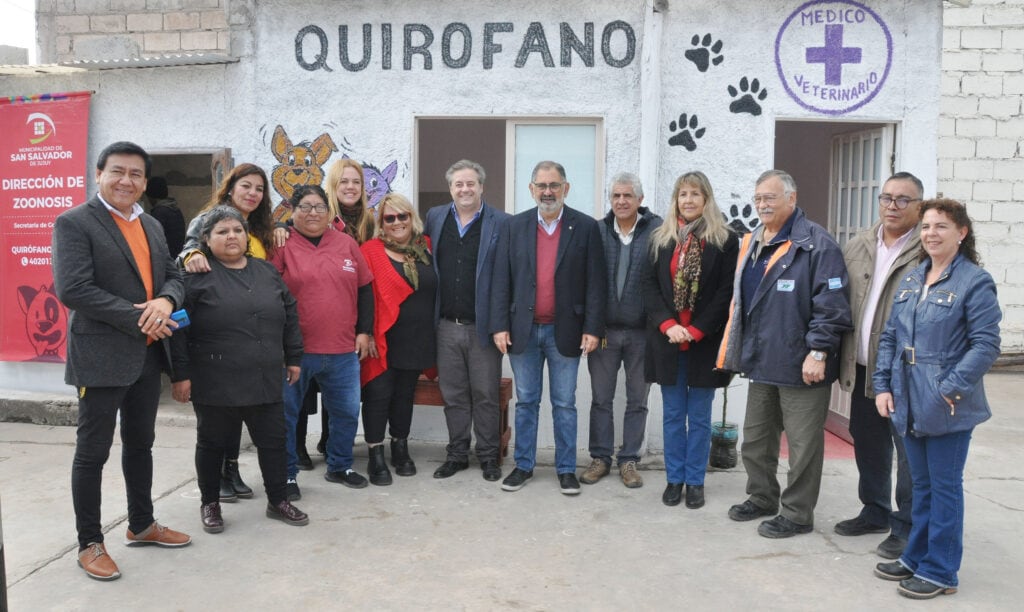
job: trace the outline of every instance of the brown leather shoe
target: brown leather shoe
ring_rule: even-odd
[[[637,470],[636,461],[629,461],[619,466],[621,480],[627,488],[638,488],[643,486],[643,480]]]
[[[208,533],[221,533],[224,529],[224,523],[219,502],[212,502],[201,506],[201,518],[204,531]]]
[[[590,485],[596,483],[610,472],[610,466],[599,458],[593,458],[591,463],[580,477],[580,482]]]
[[[148,528],[136,535],[129,529],[126,531],[125,544],[129,546],[146,545],[156,545],[164,547],[180,547],[185,546],[191,543],[191,539],[188,535],[163,526],[154,521]]]
[[[108,581],[116,579],[121,575],[116,564],[106,552],[104,544],[95,542],[87,545],[87,547],[79,552],[78,557],[78,564],[85,572],[90,577],[97,580]]]
[[[308,515],[297,508],[285,499],[276,505],[268,503],[266,510],[266,517],[281,521],[294,526],[303,526],[309,523]]]

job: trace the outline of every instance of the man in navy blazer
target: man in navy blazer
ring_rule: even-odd
[[[516,416],[515,469],[502,483],[502,490],[519,491],[533,474],[544,362],[548,363],[549,383],[556,448],[556,469],[562,494],[573,495],[580,492],[576,471],[577,413],[575,403],[576,382],[580,356],[594,351],[605,332],[607,297],[606,267],[598,221],[563,204],[570,187],[562,164],[542,160],[533,170],[529,189],[538,206],[511,217],[499,239],[493,279],[491,329],[497,350],[510,355],[517,395]]]
[[[509,215],[485,204],[482,199],[486,173],[480,164],[466,159],[455,162],[445,173],[453,200],[449,204],[432,208],[426,213],[425,232],[430,238],[439,279],[436,316],[438,378],[449,435],[446,460],[434,473],[434,478],[447,478],[468,467],[468,457],[472,431],[476,438],[476,453],[485,480],[496,481],[502,476],[499,464],[500,435],[499,400],[502,356],[491,340],[488,324],[493,266],[498,236]]]
[[[128,513],[127,543],[177,547],[190,544],[190,536],[161,526],[154,520],[151,492],[155,419],[161,388],[161,371],[166,361],[163,340],[169,337],[176,325],[169,316],[183,301],[183,281],[170,256],[160,223],[142,211],[138,201],[145,189],[151,166],[150,156],[139,146],[128,142],[117,142],[104,149],[97,160],[96,179],[99,193],[90,200],[61,214],[55,221],[52,249],[54,283],[58,297],[71,312],[65,381],[77,388],[79,400],[76,449],[72,469],[72,490],[79,544],[78,562],[88,576],[102,581],[119,578],[119,569],[106,552],[100,517],[102,469],[110,453],[118,412],[120,416],[122,448],[121,462],[127,491]]]

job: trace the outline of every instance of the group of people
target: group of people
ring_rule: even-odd
[[[962,474],[972,429],[990,416],[981,379],[998,355],[1000,314],[992,279],[978,264],[971,221],[962,203],[923,199],[923,185],[909,172],[891,176],[878,195],[880,221],[841,247],[797,206],[797,186],[789,173],[771,169],[756,179],[753,201],[762,224],[741,238],[728,227],[707,176],[696,170],[678,177],[664,219],[644,206],[642,182],[632,173],[615,174],[609,185],[609,213],[600,221],[565,204],[571,186],[561,163],[542,160],[532,171],[529,188],[537,206],[513,216],[484,203],[485,169],[462,159],[445,173],[453,201],[429,210],[424,223],[406,197],[390,193],[370,212],[360,164],[341,158],[327,172],[326,186],[296,187],[287,224],[273,224],[266,173],[250,163],[234,168],[189,229],[181,253],[170,254],[159,226],[137,203],[149,177],[150,157],[139,146],[121,141],[104,149],[96,165],[97,196],[57,218],[52,257],[57,294],[72,312],[66,381],[79,389],[79,429],[72,478],[82,568],[94,579],[116,579],[120,573],[104,547],[99,520],[99,484],[119,410],[129,513],[128,542],[184,547],[191,539],[154,521],[151,497],[153,429],[162,368],[171,372],[174,399],[193,404],[197,418],[196,465],[204,531],[224,530],[221,503],[254,495],[237,470],[242,423],[257,449],[270,517],[297,526],[310,519],[291,503],[301,498],[297,471],[312,468],[305,446],[307,414],[322,409],[327,481],[358,489],[418,473],[408,445],[416,383],[423,371],[438,378],[449,432],[445,459],[432,476],[446,479],[469,467],[471,441],[485,481],[500,480],[499,388],[503,355],[508,354],[516,390],[514,467],[499,486],[518,491],[533,477],[545,361],[555,441],[555,468],[560,492],[572,496],[609,474],[614,459],[625,487],[643,486],[637,469],[646,428],[649,384],[662,386],[666,477],[662,503],[697,509],[705,504],[704,478],[710,447],[713,395],[738,373],[750,379],[741,450],[749,497],[727,513],[736,522],[765,517],[757,532],[767,538],[783,538],[812,531],[824,456],[824,424],[835,379],[852,394],[850,422],[860,480],[861,513],[834,526],[842,536],[888,532],[875,573],[917,599],[955,592],[962,549],[963,505]],[[576,380],[581,355],[587,357],[592,393],[588,465],[577,480]],[[612,402],[620,367],[625,370],[626,404],[617,454]],[[353,450],[361,410],[368,458],[366,478],[354,469]],[[782,431],[790,448],[786,489],[777,478]],[[897,457],[896,510],[891,507],[893,449]],[[390,469],[383,442],[390,436]]]

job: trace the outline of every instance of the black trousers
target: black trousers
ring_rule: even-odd
[[[195,460],[202,505],[218,501],[221,476],[221,466],[226,444],[230,442],[235,431],[239,431],[244,421],[255,446],[268,500],[272,505],[286,499],[287,456],[286,445],[287,431],[284,414],[283,401],[261,405],[238,407],[213,406],[201,404],[193,404],[197,419],[197,439]]]
[[[362,413],[364,432],[364,438],[369,445],[383,442],[389,424],[391,438],[402,439],[408,438],[411,426],[414,394],[420,371],[389,368],[385,372],[368,382],[362,389]]]
[[[143,369],[136,382],[126,387],[79,387],[78,418],[76,445],[71,474],[72,495],[80,550],[90,543],[104,541],[100,517],[102,472],[110,453],[117,417],[120,412],[121,461],[127,496],[129,529],[136,534],[144,530],[154,522],[151,493],[153,464],[151,451],[155,436],[155,421],[161,388],[162,344],[154,342],[147,350]]]
[[[855,459],[859,474],[858,488],[859,498],[863,505],[860,516],[871,524],[890,526],[892,534],[905,539],[909,537],[911,521],[912,489],[910,470],[902,440],[893,430],[890,419],[878,415],[874,399],[864,394],[865,384],[871,384],[865,366],[857,364],[855,384],[851,397],[850,432],[854,440]],[[895,447],[897,462],[895,494],[897,510],[892,510],[893,487],[892,478],[893,452]]]

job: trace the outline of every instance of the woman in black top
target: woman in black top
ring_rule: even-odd
[[[651,239],[653,263],[644,284],[644,301],[648,319],[645,371],[647,381],[660,384],[663,398],[664,451],[667,485],[662,500],[669,507],[679,504],[685,491],[686,507],[696,509],[705,505],[704,483],[711,442],[711,408],[716,388],[727,386],[732,376],[715,370],[715,360],[726,322],[733,289],[733,278],[738,250],[738,239],[729,229],[717,204],[709,181],[701,171],[682,174],[676,181],[669,211],[662,225],[653,232]]]
[[[192,324],[176,332],[172,340],[174,368],[173,397],[180,402],[192,401],[197,418],[196,468],[201,496],[201,517],[205,532],[218,533],[224,528],[219,499],[222,459],[229,434],[245,423],[255,444],[268,500],[266,516],[294,525],[308,525],[308,517],[286,500],[286,427],[284,418],[282,378],[290,384],[296,383],[303,349],[296,303],[275,268],[267,262],[247,256],[248,240],[246,223],[239,211],[229,206],[218,206],[207,212],[202,223],[201,245],[210,266],[209,273],[190,273],[185,276],[185,307]]]
[[[416,474],[415,464],[409,456],[407,440],[411,424],[414,392],[420,372],[435,365],[436,351],[434,316],[437,276],[431,262],[428,239],[423,235],[422,223],[409,201],[399,194],[389,194],[380,203],[377,237],[363,244],[361,249],[374,276],[373,284],[375,303],[374,348],[361,366],[364,436],[369,448],[369,481],[376,485],[389,485],[393,480],[384,458],[383,441],[386,427],[390,425],[392,464],[400,477]]]

